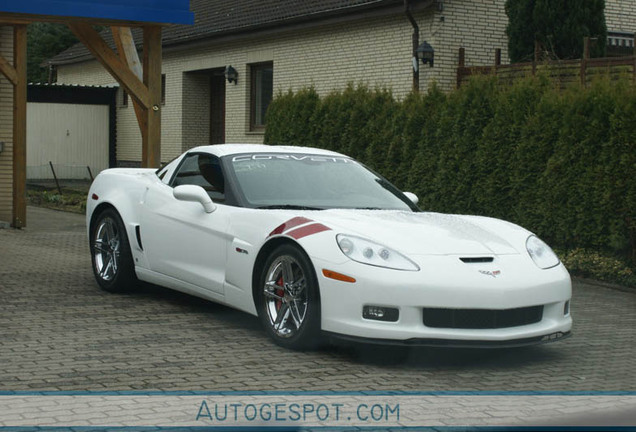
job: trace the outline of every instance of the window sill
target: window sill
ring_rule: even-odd
[[[254,135],[258,136],[258,135],[262,136],[265,135],[265,130],[264,128],[262,129],[250,130],[246,131],[245,135]]]

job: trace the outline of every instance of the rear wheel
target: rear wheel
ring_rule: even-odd
[[[257,293],[257,301],[259,317],[268,334],[278,345],[293,349],[305,349],[318,345],[320,330],[320,302],[317,279],[311,262],[300,249],[292,245],[282,245],[273,251],[266,261],[261,275]]]
[[[91,258],[94,275],[100,287],[109,292],[122,292],[127,291],[134,287],[137,282],[130,248],[125,228],[118,213],[113,209],[109,208],[100,213],[92,227],[90,239]]]

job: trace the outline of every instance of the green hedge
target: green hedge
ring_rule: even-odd
[[[332,93],[321,99],[312,88],[278,95],[269,107],[265,143],[310,146],[334,150],[354,157],[376,170],[404,190],[414,191],[420,198],[420,208],[432,211],[485,215],[506,219],[526,227],[557,247],[565,249],[588,248],[610,252],[636,262],[636,87],[629,82],[599,80],[586,89],[576,86],[561,92],[543,77],[529,78],[508,86],[498,85],[495,77],[481,77],[446,95],[434,86],[426,95],[413,94],[397,101],[388,90],[349,85],[344,91]]]

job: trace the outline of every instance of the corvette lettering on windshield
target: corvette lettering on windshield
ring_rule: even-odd
[[[232,162],[238,162],[252,160],[288,160],[303,161],[320,162],[343,163],[357,163],[350,159],[342,157],[319,156],[313,155],[276,154],[254,154],[252,155],[242,155],[233,157]]]

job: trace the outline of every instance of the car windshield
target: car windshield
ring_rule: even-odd
[[[343,208],[415,210],[418,209],[396,188],[386,180],[350,158],[318,155],[296,154],[274,154],[257,153],[230,156],[228,164],[236,178],[238,186],[249,206],[259,208],[318,209]]]

